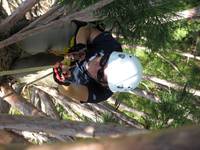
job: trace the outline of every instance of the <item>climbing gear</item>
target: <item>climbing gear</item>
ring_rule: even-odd
[[[83,44],[79,44],[75,46],[69,51],[73,51],[75,52],[68,53],[68,54],[64,56],[64,60],[61,62],[56,63],[56,64],[53,69],[53,76],[55,81],[59,84],[64,85],[68,85],[70,84],[68,80],[71,76],[70,68],[74,66],[74,63],[76,63],[85,59],[85,54],[86,56],[85,50],[86,52],[86,46]]]
[[[0,76],[11,75],[24,73],[28,73],[42,70],[51,68],[54,66],[50,65],[48,66],[34,67],[20,69],[10,70],[2,71],[0,72]]]
[[[69,41],[69,47],[63,47],[65,48],[61,51],[62,50],[50,50],[49,53],[51,53],[57,56],[62,56],[68,54],[66,53],[70,53],[69,52],[75,45],[75,36],[72,36],[70,40]]]
[[[108,60],[108,64],[106,68],[107,72],[107,79],[108,85],[111,91],[116,92],[127,92],[132,90],[137,87],[140,82],[142,78],[142,67],[140,61],[134,56],[121,52],[112,52]]]
[[[67,66],[62,63],[58,63],[54,66],[53,71],[53,75],[54,79],[58,84],[63,85],[69,85],[69,82],[67,80],[71,75],[71,71],[70,73],[69,68],[65,67]]]

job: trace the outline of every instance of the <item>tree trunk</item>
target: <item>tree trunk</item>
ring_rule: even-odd
[[[113,136],[117,136],[129,133],[131,131],[145,131],[134,128],[124,127],[118,125],[110,124],[88,123],[82,122],[68,121],[64,121],[54,120],[49,118],[20,116],[2,115],[0,115],[0,129],[8,129],[12,130],[13,129],[23,131],[41,132],[45,132],[49,134],[54,134],[62,136],[63,135],[78,137],[96,138],[104,136],[110,137]]]
[[[90,109],[87,108],[82,105],[81,104],[74,101],[69,97],[64,96],[58,93],[58,91],[56,89],[48,87],[36,86],[38,88],[43,91],[47,93],[51,96],[54,97],[57,102],[58,103],[64,107],[65,109],[66,110],[71,109],[78,112],[80,115],[81,116],[86,116],[84,117],[88,118],[93,121],[96,122],[97,118],[101,118],[99,117],[101,116]]]
[[[41,90],[37,89],[37,93],[40,99],[38,100],[42,101],[39,103],[41,104],[40,109],[44,112],[49,116],[54,119],[60,120],[60,117],[55,107],[55,104],[53,102],[51,97],[46,93]]]
[[[11,132],[4,130],[0,130],[0,144],[6,145],[11,144],[18,144],[16,143],[21,144],[28,144],[29,142],[23,138],[23,137],[12,132]]]
[[[37,0],[28,0],[24,2],[12,13],[12,14],[0,23],[0,33],[2,32],[9,31],[10,31],[10,30],[16,23],[18,21],[22,18],[23,18],[27,11],[29,11],[37,2]]]
[[[0,113],[8,113],[10,109],[10,105],[5,101],[1,98],[0,99]]]
[[[56,27],[60,27],[60,26],[64,25],[65,22],[68,21],[75,19],[84,21],[88,21],[88,17],[91,18],[90,15],[91,14],[95,11],[96,11],[109,4],[113,2],[113,0],[101,0],[95,4],[90,6],[85,9],[78,12],[76,12],[67,16],[54,21],[46,25],[29,30],[22,33],[17,33],[14,35],[5,40],[0,42],[0,48],[2,48],[14,43],[15,43],[24,39],[36,33],[38,33],[42,31],[46,30],[50,28]]]
[[[9,103],[12,107],[16,108],[20,111],[25,115],[31,115],[31,116],[33,115],[46,116],[46,115],[35,107],[25,99],[21,96],[16,94],[16,93],[10,86],[5,84],[6,85],[4,85],[0,87],[1,91],[0,93],[3,100],[4,100]]]
[[[144,134],[127,136],[116,138],[108,138],[92,141],[83,142],[67,144],[57,144],[34,146],[28,146],[21,145],[17,148],[16,145],[1,146],[0,148],[3,150],[8,150],[12,149],[21,150],[25,150],[29,149],[34,150],[45,150],[60,149],[75,150],[79,149],[84,150],[162,150],[160,149],[169,150],[199,150],[200,148],[199,137],[200,139],[200,130],[199,126],[195,127],[196,126],[189,126],[191,127],[187,127],[176,129],[170,129],[157,132],[153,132],[148,134]]]

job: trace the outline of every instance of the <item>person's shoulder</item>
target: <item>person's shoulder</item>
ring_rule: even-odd
[[[103,101],[104,101],[110,97],[112,96],[113,92],[107,87],[103,86],[100,84],[94,81],[89,82],[86,86],[88,88],[88,92],[89,96],[88,97],[88,101],[86,102],[93,103],[97,103]]]
[[[93,40],[93,43],[97,42],[101,40],[105,40],[109,38],[110,39],[111,39],[115,40],[110,32],[106,31],[102,32],[96,36]]]

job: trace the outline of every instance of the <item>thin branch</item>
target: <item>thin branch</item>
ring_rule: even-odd
[[[162,79],[152,76],[147,75],[142,77],[146,80],[149,80],[157,84],[168,87],[168,88],[172,88],[176,90],[180,90],[184,89],[184,86],[179,85],[176,83],[175,83]],[[191,88],[187,88],[188,92],[196,96],[200,96],[200,90],[195,89]]]
[[[181,74],[182,74],[179,68],[173,63],[159,53],[157,53],[155,54],[163,60],[170,64],[175,70]]]
[[[44,23],[46,24],[58,17],[64,10],[63,11],[64,7],[59,6],[61,5],[56,5],[56,6],[52,8],[46,13],[31,23],[26,27],[19,31],[22,32],[26,31],[30,29],[31,29],[37,25],[42,24],[44,24],[40,22],[44,22],[45,19],[47,19],[49,20]],[[52,19],[49,19],[50,18]]]
[[[182,11],[176,13],[177,17],[172,18],[173,21],[175,21],[183,19],[191,19],[195,17],[200,16],[200,6],[196,6],[198,7],[194,7],[194,8]]]
[[[160,102],[160,98],[156,96],[154,95],[156,94],[143,90],[142,90],[138,88],[134,89],[135,90],[128,92],[130,93],[144,98],[151,101],[156,103]]]
[[[100,103],[96,105],[98,105],[104,109],[105,109],[112,113],[112,115],[126,123],[127,125],[141,129],[145,128],[144,127],[143,125],[136,120],[127,116],[124,114],[123,114],[119,111],[115,110],[113,106],[109,105],[110,104],[103,102],[105,103]]]
[[[43,91],[47,93],[51,96],[54,97],[58,104],[59,103],[61,105],[67,110],[70,108],[77,111],[82,115],[94,121],[96,121],[96,118],[100,116],[96,116],[99,114],[96,114],[91,110],[85,107],[79,103],[76,102],[69,97],[61,95],[55,88],[46,87],[40,86],[35,86],[38,88]]]
[[[140,116],[144,116],[147,115],[143,112],[139,111],[138,110],[128,106],[125,104],[120,100],[119,99],[120,102],[118,108],[120,110],[124,112],[125,111],[132,112],[130,113],[137,114],[135,115],[142,117]],[[107,100],[109,104],[115,105],[114,104],[116,103],[116,99],[115,99],[112,97]]]
[[[200,61],[200,56],[196,56],[192,54],[188,53],[185,53],[178,50],[175,51],[178,55],[183,56],[189,58],[195,59]]]

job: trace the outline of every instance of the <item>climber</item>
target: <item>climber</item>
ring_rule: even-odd
[[[75,44],[64,57],[67,59],[72,61],[71,65],[67,64],[67,65],[63,62],[57,63],[53,69],[55,81],[59,84],[59,90],[61,94],[71,97],[74,100],[83,103],[97,103],[103,101],[107,99],[115,92],[127,92],[136,88],[141,80],[142,76],[142,67],[139,60],[136,57],[126,53],[123,53],[121,46],[112,36],[109,32],[102,31],[95,27],[88,25],[79,26],[79,27],[76,33],[75,40]]]

